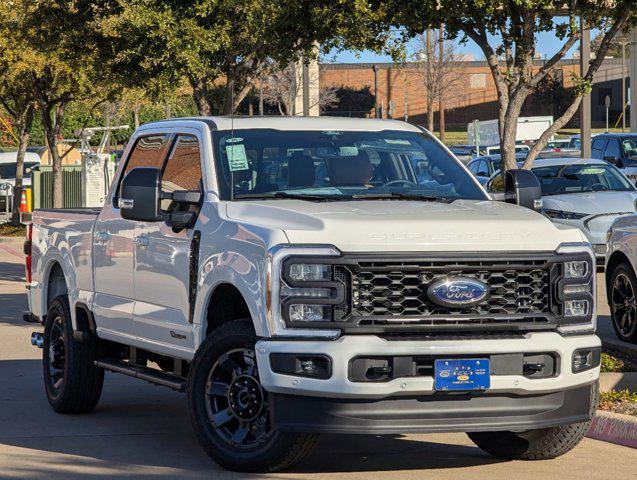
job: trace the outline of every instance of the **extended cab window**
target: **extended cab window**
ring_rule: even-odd
[[[171,192],[179,190],[198,191],[202,191],[202,178],[200,149],[198,140],[195,136],[187,135],[179,135],[171,154],[166,163],[162,178],[161,186],[163,192]],[[162,200],[161,207],[163,211],[169,211],[173,209],[172,200]]]

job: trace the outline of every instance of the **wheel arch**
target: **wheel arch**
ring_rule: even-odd
[[[226,282],[221,282],[212,289],[208,297],[204,312],[204,316],[202,320],[202,331],[204,338],[218,327],[233,320],[244,318],[250,318],[254,324],[254,319],[245,297],[239,289],[233,284]]]
[[[607,298],[609,299],[610,297],[611,279],[613,271],[621,264],[624,263],[628,264],[634,272],[634,267],[628,256],[624,252],[620,250],[615,250],[611,255],[606,263],[605,274],[605,281]]]

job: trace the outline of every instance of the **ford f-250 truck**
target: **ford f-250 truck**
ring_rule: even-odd
[[[36,210],[25,246],[30,310],[25,319],[43,323],[44,333],[35,332],[32,341],[42,347],[46,395],[54,410],[64,413],[90,412],[99,401],[105,371],[117,372],[185,392],[192,425],[202,447],[220,466],[241,471],[271,471],[287,467],[310,453],[319,433],[396,434],[410,432],[464,431],[482,449],[502,459],[547,459],[566,453],[583,438],[597,401],[600,349],[596,328],[594,253],[579,230],[557,227],[539,213],[540,184],[530,171],[509,170],[505,177],[506,202],[493,202],[477,181],[433,135],[417,127],[396,121],[328,118],[176,118],[139,127],[128,144],[103,209]]]

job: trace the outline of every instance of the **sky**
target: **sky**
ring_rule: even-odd
[[[368,51],[358,52],[350,51],[338,52],[332,51],[324,57],[324,62],[349,63],[391,62],[391,57],[382,55],[378,55],[373,52]],[[537,46],[536,50],[549,58],[560,49],[563,42],[556,37],[553,32],[544,32],[537,34]],[[472,55],[474,60],[485,60],[481,50],[474,41],[469,40],[465,45],[457,45],[456,51],[460,53]],[[408,45],[407,50],[410,57],[418,48],[418,42],[412,40]],[[499,43],[499,38],[490,35],[490,44]],[[573,51],[577,50],[578,44],[565,56],[568,58],[572,56]],[[595,32],[591,32],[591,37],[594,37]]]

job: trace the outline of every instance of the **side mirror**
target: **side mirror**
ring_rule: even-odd
[[[120,189],[120,194],[118,198],[118,205],[122,218],[133,220],[153,222],[163,220],[160,208],[161,186],[161,170],[156,168],[146,167],[137,167],[128,172],[122,181]]]
[[[504,185],[505,201],[509,203],[513,203],[524,207],[538,211],[542,210],[542,193],[540,183],[534,173],[528,170],[520,169],[512,169],[505,172]]]

